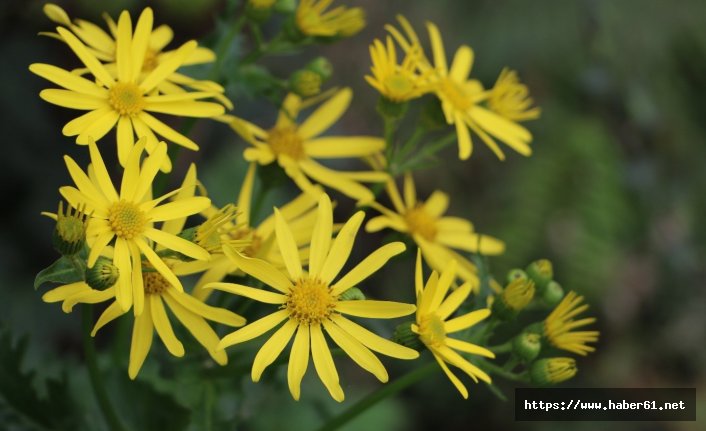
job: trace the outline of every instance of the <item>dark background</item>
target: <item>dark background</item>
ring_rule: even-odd
[[[519,1],[377,1],[348,2],[366,8],[369,23],[363,32],[336,45],[306,49],[304,57],[286,56],[264,61],[282,78],[317,54],[330,57],[336,71],[331,84],[352,86],[355,94],[353,105],[334,132],[342,134],[380,134],[383,126],[375,113],[376,93],[362,78],[369,68],[368,45],[399,12],[407,16],[426,42],[425,19],[439,25],[450,60],[459,44],[470,44],[476,52],[473,74],[489,88],[505,65],[517,70],[543,112],[540,119],[527,124],[534,136],[531,159],[507,151],[508,161],[501,162],[477,139],[471,160],[458,161],[455,147],[443,151],[443,165],[416,174],[422,197],[441,187],[453,197],[449,213],[474,220],[477,230],[506,240],[507,253],[490,261],[492,271],[500,276],[508,269],[545,256],[553,261],[557,280],[586,296],[602,334],[596,354],[578,360],[579,374],[567,386],[616,387],[697,387],[697,423],[513,423],[512,402],[502,403],[481,385],[470,387],[471,398],[464,402],[441,373],[377,408],[368,421],[383,429],[474,429],[497,430],[574,429],[695,430],[704,428],[706,341],[706,143],[703,137],[706,120],[706,1]],[[37,92],[51,85],[27,71],[28,64],[40,61],[74,68],[76,64],[64,45],[36,34],[53,28],[36,1],[12,1],[0,3],[0,200],[0,290],[0,325],[10,331],[14,340],[30,336],[23,369],[37,369],[36,384],[41,390],[44,377],[82,372],[79,316],[63,314],[58,306],[44,304],[32,287],[34,274],[57,258],[49,245],[53,223],[38,213],[56,208],[59,186],[71,183],[61,158],[65,153],[85,162],[85,152],[59,131],[76,113],[41,102]],[[177,172],[196,160],[213,198],[222,204],[236,195],[243,173],[242,144],[221,124],[201,120],[191,134],[204,150],[197,154],[181,152]],[[213,22],[227,7],[217,0],[152,2],[157,24],[168,23],[179,39],[198,38],[212,43],[223,30]],[[119,10],[129,7],[134,18],[144,4],[138,0],[97,2],[83,0],[61,2],[71,15],[98,23],[103,9],[116,18]],[[251,98],[231,81],[228,86],[236,113],[266,126],[274,114],[269,104]],[[344,388],[353,400],[377,387],[365,378],[358,389]],[[253,428],[276,426],[265,416],[252,422]],[[282,412],[291,412],[300,405],[283,397]],[[392,273],[378,277],[382,285],[399,283]],[[247,50],[247,37],[231,50]],[[513,384],[499,383],[510,394]],[[315,422],[317,415],[299,414]],[[349,204],[338,209],[343,218]],[[357,374],[341,376],[353,382]]]

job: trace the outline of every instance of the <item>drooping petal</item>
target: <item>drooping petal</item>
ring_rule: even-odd
[[[294,320],[289,320],[276,331],[263,345],[258,352],[254,359],[251,373],[251,377],[254,382],[259,381],[263,372],[271,363],[275,361],[289,342],[297,328],[297,324]]]
[[[295,400],[299,400],[300,396],[300,388],[302,379],[308,366],[310,345],[309,325],[299,325],[292,347],[289,360],[287,378],[288,376],[288,385],[290,392]]]
[[[324,337],[320,324],[312,324],[310,328],[311,348],[314,365],[320,379],[331,395],[336,401],[341,402],[344,400],[344,394],[339,382],[339,377],[330,351]]]
[[[171,354],[178,357],[182,357],[185,352],[182,344],[175,335],[161,299],[160,295],[151,294],[153,295],[149,295],[149,306],[157,333]]]
[[[454,375],[444,361],[438,354],[434,353],[433,356],[449,379],[459,392],[460,392],[464,399],[468,399],[468,392],[466,388],[457,376]]]
[[[167,233],[157,229],[149,228],[144,231],[144,235],[150,239],[169,249],[173,250],[198,260],[208,260],[209,256],[208,252],[196,244],[187,240],[172,234]]]
[[[133,326],[131,346],[128,371],[129,377],[134,380],[136,377],[150,349],[152,342],[154,329],[150,307],[145,307],[144,313],[136,317]]]
[[[324,328],[338,346],[345,351],[348,356],[352,359],[360,366],[374,375],[383,383],[387,382],[388,378],[388,374],[380,360],[366,347],[337,325],[331,321],[323,321]]]
[[[200,301],[188,294],[183,292],[179,292],[175,289],[168,289],[166,295],[163,295],[163,298],[170,297],[192,313],[196,315],[201,316],[209,320],[233,327],[239,327],[245,324],[246,320],[241,316],[229,310],[223,308],[211,306]]]
[[[246,257],[229,247],[224,247],[224,253],[244,272],[256,278],[266,284],[283,293],[289,293],[292,284],[288,278],[280,271],[270,264],[260,259]]]
[[[495,358],[495,354],[491,351],[487,349],[477,345],[465,341],[447,337],[444,342],[450,348],[462,351],[466,353],[478,355],[483,356],[489,358]]]
[[[284,310],[280,310],[253,322],[244,327],[229,334],[224,337],[219,344],[218,348],[222,349],[232,345],[250,340],[259,336],[270,330],[287,318],[289,315],[288,311]]]
[[[419,352],[410,348],[398,344],[387,339],[383,338],[341,315],[335,316],[331,319],[345,331],[350,334],[368,348],[376,352],[395,358],[409,360],[419,358]]]

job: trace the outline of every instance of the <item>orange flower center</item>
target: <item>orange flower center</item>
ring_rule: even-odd
[[[169,282],[158,272],[143,272],[143,276],[144,292],[147,294],[152,294],[159,295],[165,292],[170,286]]]
[[[424,210],[423,206],[417,206],[406,213],[404,217],[410,232],[418,234],[428,241],[433,241],[437,234],[438,230],[436,226],[436,220]]]
[[[298,136],[296,128],[292,126],[285,126],[271,129],[268,134],[268,142],[272,151],[277,155],[286,155],[295,160],[303,159],[305,155],[302,139]]]

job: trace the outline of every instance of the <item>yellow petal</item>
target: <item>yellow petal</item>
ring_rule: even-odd
[[[285,324],[276,331],[263,345],[258,352],[254,359],[251,373],[251,377],[254,382],[258,382],[263,372],[271,363],[275,361],[289,342],[297,327],[297,323],[292,320],[288,320]]]
[[[381,138],[362,136],[354,137],[326,137],[310,140],[304,143],[306,154],[315,158],[339,158],[360,157],[370,155],[378,152],[384,149],[385,145],[385,141]]]
[[[146,52],[149,47],[150,39],[152,34],[153,18],[152,8],[146,7],[142,12],[135,27],[132,43],[130,63],[131,67],[130,74],[130,81],[135,80],[139,75],[141,73]]]
[[[139,85],[143,93],[148,93],[158,84],[181,66],[184,61],[193,51],[197,46],[196,41],[190,41],[185,43],[176,50],[166,59],[159,64]]]
[[[42,77],[54,83],[74,92],[85,94],[100,99],[107,100],[107,91],[94,83],[82,77],[58,67],[48,64],[37,63],[30,65],[29,70],[37,75]]]
[[[164,142],[160,142],[154,150],[143,162],[140,172],[136,190],[132,200],[139,202],[143,201],[146,193],[152,189],[152,185],[154,178],[162,165],[165,158],[168,158],[166,145]],[[125,197],[129,199],[131,197]]]
[[[104,196],[110,201],[118,201],[119,199],[118,195],[114,187],[102,157],[94,141],[89,141],[89,150],[92,164],[98,184],[99,185]]]
[[[333,227],[332,208],[330,199],[327,194],[322,193],[319,202],[316,221],[311,238],[311,246],[309,260],[309,272],[312,277],[317,277],[323,268],[324,262],[328,254],[331,242],[331,238]]]
[[[353,246],[355,238],[365,216],[365,212],[358,211],[346,222],[339,232],[331,247],[320,274],[321,280],[329,284],[338,274],[347,261]]]
[[[134,132],[132,121],[130,116],[120,116],[117,125],[117,145],[118,159],[121,166],[125,166],[134,145],[134,141],[135,131]]]
[[[449,202],[449,198],[447,194],[437,190],[433,192],[431,196],[426,201],[423,206],[426,213],[435,218],[439,217],[446,212]]]
[[[250,225],[250,216],[252,196],[254,181],[254,176],[256,167],[256,163],[250,163],[238,196],[237,205],[238,212],[236,216],[236,223],[248,226]]]
[[[307,140],[325,131],[339,119],[347,109],[350,103],[352,96],[352,92],[350,88],[344,88],[338,92],[327,101],[318,107],[301,125],[298,130],[299,134],[303,140]]]
[[[319,377],[331,395],[336,401],[341,402],[344,400],[344,394],[339,382],[339,377],[332,357],[321,328],[319,324],[310,325],[310,332],[312,356],[315,368]]]
[[[403,191],[404,195],[404,199],[408,209],[413,209],[416,205],[416,190],[413,178],[411,173],[406,173],[404,177]]]
[[[296,280],[300,278],[302,273],[302,269],[297,246],[290,228],[279,211],[275,207],[275,226],[277,241],[278,245],[291,280]]]
[[[336,171],[325,167],[311,159],[304,159],[298,162],[300,169],[312,178],[322,184],[330,187],[348,196],[360,201],[366,202],[374,200],[374,196],[368,188],[354,181],[347,178]]]
[[[65,136],[73,136],[78,135],[105,116],[107,115],[114,116],[112,107],[106,106],[102,108],[90,111],[70,121],[63,127],[62,132]]]
[[[444,342],[447,346],[453,349],[463,351],[463,352],[483,356],[489,358],[495,358],[495,354],[491,351],[487,349],[465,341],[447,337]]]
[[[70,31],[58,26],[57,31],[62,38],[97,79],[104,85],[108,86],[113,85],[115,81],[110,74],[100,62],[87,49],[84,44],[79,41]]]
[[[142,272],[142,261],[140,251],[136,244],[129,242],[127,242],[130,253],[132,264],[131,281],[134,315],[137,316],[143,313],[145,299],[144,282]]]
[[[73,91],[60,89],[45,89],[40,92],[40,97],[47,102],[63,107],[80,110],[93,110],[106,107],[106,100],[102,98]]]
[[[435,67],[443,77],[448,73],[445,51],[440,33],[436,25],[432,23],[428,22],[427,27],[432,47]]]
[[[132,305],[132,289],[131,285],[132,273],[132,268],[129,248],[127,242],[122,238],[118,237],[115,244],[113,264],[118,268],[120,275],[116,288],[116,299],[122,308],[123,312],[129,310]]]
[[[174,201],[157,207],[149,211],[148,216],[150,220],[155,222],[175,219],[184,217],[198,213],[204,210],[210,206],[211,202],[209,198],[199,196],[197,197],[192,197],[179,199],[175,199]]]
[[[381,337],[352,321],[342,316],[334,316],[332,320],[344,330],[350,334],[368,348],[376,352],[395,358],[409,360],[419,358],[419,352]]]
[[[82,133],[76,137],[76,142],[81,145],[87,145],[90,140],[98,141],[108,133],[116,124],[119,118],[119,114],[114,111],[108,111],[106,114],[99,118],[92,124],[81,132]]]
[[[292,347],[289,360],[287,378],[288,376],[288,385],[290,392],[295,400],[299,400],[300,396],[300,391],[301,381],[308,367],[310,346],[309,325],[299,325]]]
[[[187,148],[195,151],[199,149],[197,144],[187,137],[176,131],[151,115],[144,111],[139,114],[138,118],[142,121],[151,129],[156,133],[164,138],[168,141],[173,142]]]
[[[440,275],[438,282],[429,287],[431,288],[425,290],[420,305],[420,313],[424,314],[435,311],[439,306],[446,295],[450,287],[456,276],[457,263],[454,259],[446,264],[443,271]]]
[[[449,368],[444,361],[438,354],[434,353],[433,355],[436,360],[439,364],[442,369],[452,383],[461,394],[465,400],[468,398],[468,392],[466,388],[460,380],[451,372]]]
[[[132,38],[132,24],[129,12],[125,10],[119,15],[116,39],[116,56],[117,76],[119,82],[133,82],[131,62]]]
[[[463,45],[457,50],[452,63],[449,75],[453,80],[464,82],[466,81],[471,70],[474,58],[473,52],[471,48],[465,45]]]
[[[402,317],[411,314],[417,309],[415,305],[389,301],[367,300],[349,300],[347,301],[338,301],[336,304],[336,311],[358,317],[375,318],[381,319]]]
[[[280,310],[276,312],[259,319],[225,336],[219,344],[218,348],[222,349],[232,345],[250,340],[259,336],[270,330],[283,321],[288,318],[289,314],[287,310]]]
[[[141,315],[136,317],[133,326],[131,346],[129,361],[128,374],[131,379],[135,379],[150,349],[153,336],[153,325],[150,307],[146,307],[144,311]]]
[[[357,284],[377,271],[386,264],[389,259],[403,252],[406,247],[402,242],[394,242],[385,245],[377,249],[357,265],[336,283],[332,287],[332,295],[339,295]]]
[[[203,285],[203,289],[215,289],[246,297],[260,302],[272,304],[283,304],[287,301],[287,297],[284,295],[233,283],[214,282]]]
[[[140,237],[134,239],[140,249],[147,259],[158,272],[173,286],[179,291],[183,291],[183,287],[179,279],[175,276],[173,272],[164,262],[145,241],[145,240]]]
[[[470,283],[465,283],[452,292],[441,304],[436,311],[436,315],[443,321],[459,308],[459,306],[464,302],[471,292],[471,287]]]
[[[190,101],[160,102],[148,101],[144,109],[150,112],[155,112],[179,116],[186,117],[205,118],[212,117],[224,114],[224,107],[220,104],[209,102]]]
[[[103,313],[102,313],[91,332],[91,336],[94,337],[99,330],[108,323],[119,317],[125,313],[120,305],[116,299]]]
[[[388,378],[388,374],[380,360],[366,347],[342,329],[337,325],[330,321],[324,321],[324,327],[335,343],[362,368],[376,376],[383,383],[387,382]]]
[[[482,370],[469,362],[460,355],[450,348],[442,345],[440,348],[436,349],[437,353],[447,362],[459,368],[475,381],[482,380],[487,383],[491,383],[491,379],[489,375]]]
[[[182,344],[175,335],[161,299],[159,295],[152,294],[154,295],[149,295],[149,306],[152,316],[155,328],[159,336],[171,354],[178,357],[182,357],[185,352]]]
[[[454,120],[457,135],[459,152],[459,160],[467,160],[471,156],[472,152],[472,143],[469,130],[463,118],[463,114],[457,113]]]
[[[205,318],[209,320],[233,327],[239,327],[244,325],[246,321],[243,317],[229,310],[222,308],[208,305],[183,292],[179,292],[174,289],[167,289],[167,295],[163,295],[163,298],[170,297],[190,312],[194,314]]]
[[[457,332],[470,327],[483,320],[490,315],[490,309],[480,309],[468,313],[445,322],[444,326],[447,333],[452,333]]]
[[[82,281],[68,284],[66,284],[48,291],[41,297],[44,302],[51,303],[63,301],[67,298],[71,296],[81,292],[90,291],[91,289],[85,282]]]
[[[256,278],[266,284],[283,293],[289,293],[292,284],[286,276],[280,271],[268,263],[260,259],[246,257],[229,247],[224,247],[224,253],[244,272]]]

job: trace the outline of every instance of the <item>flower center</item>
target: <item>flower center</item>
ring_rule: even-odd
[[[435,314],[430,314],[423,317],[419,323],[419,336],[424,344],[430,347],[441,347],[444,343],[446,336],[446,332],[444,326],[444,322]]]
[[[435,238],[437,233],[436,220],[426,212],[422,206],[418,206],[410,210],[405,215],[405,220],[410,231],[420,235],[425,239],[432,242]]]
[[[126,239],[132,239],[143,232],[147,221],[144,212],[133,203],[122,200],[113,204],[108,211],[108,222],[112,230],[118,237]]]
[[[387,96],[394,101],[401,101],[406,100],[414,89],[414,84],[410,78],[398,72],[388,76],[384,80],[384,85],[388,92]]]
[[[143,61],[142,71],[149,72],[155,69],[159,65],[157,58],[157,52],[150,48],[147,48]]]
[[[328,285],[317,279],[306,278],[302,278],[297,281],[288,295],[288,299],[284,306],[290,313],[290,317],[302,324],[311,324],[320,323],[330,316],[334,309],[338,298],[332,295]]]
[[[159,295],[165,292],[170,286],[169,282],[158,272],[143,272],[143,276],[144,292],[147,294],[154,294]]]
[[[298,135],[295,127],[291,126],[284,126],[286,127],[275,128],[271,129],[268,134],[268,142],[272,151],[277,155],[286,155],[295,160],[302,159],[305,155],[302,139]]]
[[[465,111],[473,105],[473,101],[469,94],[465,91],[461,85],[449,78],[445,78],[439,82],[439,90],[447,101],[448,100],[457,110]]]
[[[263,242],[261,237],[254,232],[250,227],[245,227],[231,231],[228,234],[233,241],[241,241],[246,245],[239,251],[247,257],[256,257],[260,250]]]
[[[136,84],[132,83],[124,83],[118,82],[109,90],[109,102],[113,109],[122,115],[134,115],[140,113],[144,107],[145,103],[142,96],[142,92]]]

